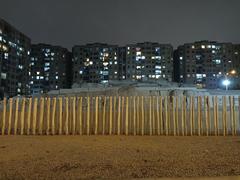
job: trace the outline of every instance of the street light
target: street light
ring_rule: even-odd
[[[228,90],[228,86],[230,85],[230,81],[228,79],[224,79],[226,80],[223,80],[222,84],[226,87],[226,90]]]

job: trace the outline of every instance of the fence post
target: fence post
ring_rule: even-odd
[[[50,129],[50,109],[51,99],[49,96],[47,99],[47,129],[46,134],[49,135]]]
[[[112,96],[110,96],[109,99],[110,103],[109,104],[109,110],[110,110],[109,114],[110,112],[109,117],[110,115],[109,120],[109,135],[113,134],[112,133],[112,129],[113,119],[112,120],[113,116],[112,118],[113,115],[112,110],[113,112],[112,103]]]
[[[116,134],[116,105],[117,101],[116,103],[117,99],[116,101],[116,96],[114,96],[113,103],[113,133]]]
[[[193,134],[192,127],[192,120],[193,122],[192,118],[193,106],[193,99],[192,101],[193,97],[191,96],[190,95],[190,100],[189,111],[190,115],[189,119],[190,125],[190,136],[194,135]]]
[[[3,105],[3,118],[2,131],[2,135],[6,134],[5,133],[5,129],[6,117],[6,108],[7,104],[6,101],[7,101],[5,97],[4,96]]]
[[[76,98],[74,95],[72,105],[73,110],[72,108],[73,118],[72,131],[72,135],[75,135],[76,131]]]
[[[141,131],[141,135],[144,135],[144,128],[145,130],[144,123],[144,98],[142,95],[141,99],[142,103],[141,104],[141,112],[142,110],[141,117],[142,115],[141,122],[141,128],[142,126]]]
[[[182,104],[181,111],[181,122],[182,126],[181,124],[182,130],[182,134],[184,137],[185,133],[184,128],[185,130],[184,125],[184,96],[182,96],[181,99],[181,106]]]
[[[90,135],[90,98],[88,95],[87,100],[87,135]]]
[[[234,127],[234,137],[236,134],[236,117],[235,104],[235,98],[233,95],[233,113]]]
[[[149,134],[152,135],[152,98],[153,97],[149,96]]]
[[[31,117],[32,105],[32,98],[29,98],[29,103],[28,110],[27,123],[27,135],[31,134],[30,133],[30,121]]]
[[[195,124],[195,96],[193,96],[192,99],[192,121],[193,135],[197,134],[196,133],[195,128],[196,127]]]
[[[105,132],[105,128],[106,114],[106,96],[104,96],[103,109],[103,125],[102,123],[103,127],[102,133],[104,136]]]
[[[55,135],[55,121],[56,107],[56,97],[53,98],[53,102],[52,115],[52,135]]]
[[[163,112],[162,101],[162,97],[161,95],[159,100],[160,108],[159,106],[160,118],[160,134],[163,134]]]
[[[164,99],[165,113],[165,135],[168,136],[168,96],[165,96]]]
[[[214,127],[215,137],[217,134],[217,101],[216,103],[217,99],[215,95],[214,97]]]
[[[198,123],[198,136],[201,136],[201,124],[200,126],[201,120],[201,111],[200,113],[201,109],[201,99],[200,101],[201,97],[199,95],[198,97],[198,111],[197,115]]]
[[[69,114],[69,108],[68,110],[69,106],[69,100],[67,96],[65,99],[65,107],[66,113],[65,126],[65,134],[68,135],[69,133],[68,128]]]
[[[39,134],[42,135],[42,131],[43,121],[44,107],[44,99],[42,96],[40,99],[40,108],[39,123]]]
[[[137,133],[138,134],[140,135],[140,110],[141,112],[140,108],[141,108],[140,98],[141,97],[137,96],[137,100],[136,113],[136,121],[137,129],[136,127],[137,131],[136,129]]]
[[[187,120],[187,111],[186,113],[187,107],[187,98],[188,97],[184,96],[184,103],[183,101],[184,105],[184,121],[185,133],[186,137],[188,134],[187,123],[186,118]]]
[[[226,96],[223,96],[222,99],[222,118],[223,132],[223,136],[227,135],[226,134]]]
[[[9,107],[10,105],[9,109],[9,113],[8,126],[8,134],[9,136],[11,132],[11,128],[12,116],[12,104],[13,100],[11,97],[9,100]]]
[[[129,104],[128,95],[126,98],[126,114],[125,127],[125,134],[128,135],[128,102]]]
[[[176,125],[177,135],[179,135],[179,131],[178,118],[178,96],[176,96],[176,107],[175,114],[176,118],[175,116],[176,121]]]
[[[83,99],[84,98],[80,97],[80,101],[78,101],[79,105],[78,104],[79,108],[78,110],[79,124],[79,134],[82,135],[82,105]]]
[[[173,135],[176,136],[176,128],[175,115],[175,105],[174,107],[175,100],[175,96],[172,96],[172,112],[173,126]]]
[[[25,110],[25,96],[22,100],[21,114],[20,117],[21,115],[21,119],[20,122],[21,120],[20,124],[21,122],[21,127],[20,134],[23,135],[24,133],[24,124]]]
[[[60,97],[58,98],[59,102],[59,135],[62,135],[62,108],[63,110],[62,104],[63,106],[62,101],[62,97]]]
[[[118,113],[117,126],[117,135],[120,135],[120,126],[121,112],[121,96],[118,96]]]
[[[159,96],[157,96],[157,135],[160,135],[160,117],[159,113],[161,113],[161,111],[159,111]]]
[[[14,135],[18,134],[17,133],[18,120],[18,116],[19,102],[19,98],[16,98],[15,104],[16,102],[15,107],[15,115],[14,128]]]
[[[208,110],[207,112],[208,106],[208,97],[206,96],[204,96],[204,107],[205,117],[206,131],[206,136],[208,136]]]
[[[98,95],[95,99],[95,135],[99,134],[98,133]]]
[[[231,100],[231,127],[232,135],[234,135],[234,109],[233,100],[233,96],[230,96]]]
[[[36,129],[37,119],[37,109],[38,99],[36,98],[34,98],[33,114],[33,135],[37,134],[36,133]]]
[[[152,96],[152,122],[151,120],[152,124],[152,133],[154,136],[156,132],[156,128],[155,121],[156,121],[155,118],[155,102],[156,104],[155,99],[156,96]]]
[[[135,96],[133,96],[133,134],[135,137],[136,133],[136,109]]]

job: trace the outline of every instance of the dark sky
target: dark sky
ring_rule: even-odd
[[[227,42],[240,43],[240,0],[0,0],[0,17],[6,20],[31,38],[33,43],[37,43],[41,42],[64,46],[70,49],[74,44],[83,44],[91,42],[103,42],[122,45],[129,43],[148,41],[154,41],[162,43],[171,43],[175,47],[185,42],[191,42],[197,40],[215,40]]]

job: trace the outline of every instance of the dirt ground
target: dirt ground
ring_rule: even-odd
[[[233,176],[240,175],[240,137],[176,137],[154,136],[84,136],[0,136],[0,179],[88,179],[109,178],[113,179],[130,178],[146,178],[169,177],[188,177],[211,176]]]

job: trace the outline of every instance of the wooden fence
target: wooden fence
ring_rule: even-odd
[[[181,96],[177,97],[163,96],[109,96],[100,96],[98,97],[55,97],[27,98],[5,99],[1,102],[0,109],[0,131],[1,135],[61,135],[63,134],[68,135],[94,135],[158,135],[191,136],[195,135],[199,136],[220,135],[240,135],[240,97],[226,96],[221,97],[213,96],[205,96],[189,97]]]

